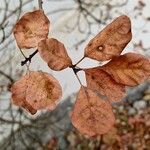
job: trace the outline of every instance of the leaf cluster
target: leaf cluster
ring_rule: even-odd
[[[50,22],[42,10],[38,10],[24,14],[14,27],[13,31],[18,47],[24,50],[31,48],[36,48],[38,51],[42,59],[46,62],[50,69],[57,71],[61,71],[69,66],[74,72],[81,85],[72,113],[71,117],[73,125],[82,133],[89,136],[94,136],[107,133],[113,126],[115,121],[115,117],[113,113],[111,103],[120,101],[125,95],[125,86],[135,86],[140,84],[148,78],[150,74],[150,61],[142,55],[134,53],[128,53],[121,55],[122,51],[130,41],[132,37],[131,28],[131,21],[127,16],[123,15],[117,18],[111,23],[108,25],[89,42],[85,48],[84,52],[84,56],[79,62],[86,57],[99,61],[109,61],[105,65],[92,68],[87,68],[83,69],[78,67],[77,64],[72,64],[71,58],[68,56],[67,51],[63,43],[62,43],[56,39],[48,37]],[[46,109],[51,110],[55,109],[62,95],[62,89],[57,79],[45,72],[39,71],[30,71],[11,87],[13,103],[24,108],[32,114],[36,114],[37,110]],[[76,73],[81,70],[85,72],[86,76],[87,86],[83,86]]]

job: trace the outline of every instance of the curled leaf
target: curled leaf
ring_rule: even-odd
[[[107,133],[113,126],[115,119],[114,115],[112,111],[112,108],[108,101],[106,101],[100,98],[96,93],[91,90],[86,88],[87,87],[82,87],[79,92],[77,98],[72,114],[72,122],[75,127],[82,133],[89,136],[94,136]]]
[[[109,100],[112,102],[116,102],[121,100],[125,95],[125,86],[116,82],[109,74],[101,69],[101,67],[95,67],[97,68],[87,69],[85,71],[87,84],[87,88],[88,86],[89,88],[94,90],[102,94],[103,95],[105,95],[108,99]]]
[[[52,76],[47,73],[42,72],[38,71],[39,72],[32,72],[34,71],[30,72],[15,83],[13,85],[11,89],[12,93],[12,99],[14,104],[18,106],[20,106],[26,109],[32,114],[33,114],[37,111],[36,110],[42,109],[46,109],[53,110],[56,106],[62,94],[61,87],[58,81]]]
[[[131,24],[130,20],[127,16],[123,15],[116,19],[111,23],[104,28],[96,37],[92,39],[86,47],[85,50],[85,56],[99,61],[103,61],[111,59],[115,56],[116,56],[120,55],[122,51],[132,38],[131,28]]]
[[[134,86],[140,84],[146,80],[150,75],[150,61],[142,55],[134,53],[129,53],[122,55],[113,59],[108,63],[106,65],[102,66],[102,69],[108,73],[117,83],[123,84],[129,86]]]
[[[11,88],[12,96],[12,102],[16,105],[22,107],[28,111],[32,114],[34,114],[38,111],[32,107],[26,100],[26,91],[28,87],[28,84],[29,76],[23,76],[22,78],[13,84]]]
[[[41,40],[43,41],[39,42],[38,47],[39,52],[44,61],[47,62],[49,67],[54,70],[57,71],[64,69],[72,65],[72,62],[69,56],[68,55],[63,43],[59,42],[57,39],[52,38],[50,39]]]
[[[50,23],[48,19],[44,13],[43,10],[36,10],[36,11],[25,13],[21,18],[16,24],[13,29],[13,32],[17,43],[19,48],[30,48],[37,47],[39,41],[40,41],[47,38],[49,30],[49,25]]]

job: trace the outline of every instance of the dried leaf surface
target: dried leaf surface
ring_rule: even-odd
[[[77,98],[72,114],[72,122],[75,127],[83,134],[90,136],[94,136],[107,133],[113,126],[115,119],[114,115],[112,111],[112,108],[108,101],[106,101],[100,98],[96,93],[91,90],[86,88],[87,87],[82,87],[79,92]]]
[[[138,85],[145,81],[150,75],[150,61],[142,55],[134,53],[129,53],[122,55],[113,59],[108,63],[101,68],[109,74],[110,74],[113,79],[118,83],[123,84],[129,86],[133,86]]]
[[[32,114],[35,114],[37,112],[26,100],[26,91],[28,87],[29,76],[23,76],[21,79],[14,83],[12,87],[11,86],[12,98],[12,102],[16,105],[24,108]]]
[[[36,113],[36,110],[42,109],[46,109],[53,110],[56,106],[62,94],[61,87],[58,81],[52,76],[47,73],[42,72],[38,71],[39,72],[33,72],[33,71],[23,77],[13,85],[11,89],[13,102],[15,105],[20,106],[26,109],[32,114]]]
[[[47,73],[42,72],[38,71],[39,72],[30,72],[30,76],[29,85],[27,90],[26,99],[29,104],[34,108],[38,110],[39,109],[43,109],[48,108],[46,109],[52,110],[56,107],[58,102],[60,99],[62,95],[62,90],[60,85],[58,81],[52,76]]]
[[[57,71],[64,69],[72,65],[72,62],[70,58],[67,53],[66,49],[63,44],[64,43],[62,43],[55,39],[51,38],[51,39],[42,40],[38,45],[38,49],[40,54],[43,59],[43,60],[47,62],[49,67],[54,70]]]
[[[92,39],[86,47],[85,50],[85,56],[99,61],[103,61],[111,59],[115,56],[118,56],[129,42],[130,41],[132,37],[131,28],[131,24],[130,20],[127,16],[123,15],[116,19],[111,23],[104,28],[96,37]]]
[[[19,48],[30,48],[37,47],[39,41],[40,41],[47,38],[49,30],[49,25],[50,23],[48,19],[42,10],[35,10],[37,11],[29,12],[23,15],[19,21],[18,21],[14,27],[13,32]]]
[[[103,95],[105,95],[108,99],[109,101],[113,102],[117,102],[121,100],[125,95],[125,86],[116,82],[107,72],[103,71],[100,67],[95,67],[97,68],[87,69],[85,71],[86,75],[87,87],[89,87],[91,89],[95,90]]]

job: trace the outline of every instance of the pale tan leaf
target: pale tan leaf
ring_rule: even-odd
[[[109,100],[112,102],[117,102],[121,100],[125,95],[125,86],[116,82],[109,74],[101,69],[101,67],[95,67],[97,68],[87,69],[85,71],[86,75],[87,87],[88,87],[93,90],[95,90],[103,95],[105,95],[108,99]]]
[[[109,74],[110,74],[113,79],[118,83],[123,84],[129,86],[134,86],[140,84],[146,80],[150,75],[150,62],[147,58],[142,55],[134,53],[129,53],[122,55],[113,59],[108,63],[106,65],[102,66],[102,69],[108,73]]]
[[[16,105],[24,108],[32,114],[34,114],[38,111],[32,107],[26,100],[26,91],[28,87],[28,84],[29,76],[25,75],[27,76],[24,76],[19,80],[13,84],[11,88],[12,96],[12,102]]]
[[[47,38],[49,30],[49,25],[50,23],[48,19],[44,13],[43,10],[36,10],[36,11],[25,13],[21,18],[16,24],[13,29],[13,32],[17,43],[19,48],[30,48],[37,47],[39,41],[40,41]]]
[[[85,50],[85,56],[99,61],[103,61],[111,59],[115,56],[118,56],[129,42],[130,41],[132,37],[131,28],[131,24],[130,20],[127,16],[123,15],[116,19],[111,23],[104,28],[96,37],[92,39],[86,47]]]
[[[28,87],[26,95],[26,99],[29,104],[34,108],[38,110],[39,109],[46,109],[53,110],[57,105],[62,95],[62,90],[60,85],[58,81],[52,76],[47,73],[39,71],[37,72],[30,72],[30,78]]]
[[[65,48],[63,43],[59,42],[57,39],[49,38],[51,39],[41,40],[43,41],[39,42],[38,47],[39,52],[44,61],[46,61],[47,62],[49,67],[54,70],[57,71],[64,69],[72,65],[72,62],[70,58],[67,53],[66,48]]]
[[[62,94],[62,92],[61,87],[58,81],[52,76],[47,73],[39,71],[38,72],[32,71],[31,71],[14,84],[11,89],[12,93],[12,95],[13,103],[18,106],[22,107],[26,109],[32,114],[33,114],[37,111],[35,110],[44,109],[53,110],[56,106]]]
[[[115,118],[113,113],[112,108],[109,102],[100,98],[96,93],[91,90],[86,88],[87,87],[82,87],[79,92],[77,98],[72,114],[72,122],[75,127],[83,134],[90,136],[94,136],[107,133],[113,126],[115,121]]]

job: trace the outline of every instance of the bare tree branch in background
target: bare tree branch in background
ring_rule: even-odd
[[[24,150],[29,149],[36,150],[37,148],[46,149],[46,144],[50,138],[61,135],[69,130],[71,130],[71,126],[69,118],[69,114],[72,104],[69,100],[74,98],[74,95],[70,97],[54,111],[50,112],[41,112],[38,117],[32,117],[28,115],[25,111],[12,105],[10,98],[10,88],[13,82],[14,82],[23,75],[25,69],[21,69],[15,64],[20,64],[20,60],[14,58],[17,54],[14,39],[11,35],[13,26],[20,17],[25,8],[31,4],[34,0],[17,0],[14,2],[14,0],[3,0],[2,4],[0,7],[0,17],[1,15],[0,24],[0,85],[0,150],[5,150],[9,149],[14,150]],[[98,31],[93,31],[93,27],[99,30],[100,27],[104,25],[109,21],[110,21],[114,14],[118,14],[121,12],[116,12],[117,9],[122,7],[128,4],[129,0],[119,1],[111,0],[72,0],[73,4],[72,6],[60,8],[60,3],[66,2],[68,0],[48,0],[50,4],[51,11],[47,12],[48,15],[54,15],[64,13],[73,13],[73,22],[69,22],[69,19],[66,24],[64,22],[63,32],[72,33],[77,30],[82,36],[82,38],[77,40],[73,45],[76,49],[86,41],[89,37]],[[134,11],[135,13],[135,17],[140,16],[145,20],[146,24],[149,20],[148,18],[144,18],[142,13],[145,6],[143,2],[139,1]],[[149,46],[145,48],[142,41],[134,43],[135,48],[139,47],[144,50],[149,50]],[[52,9],[54,3],[59,3],[58,8]],[[39,0],[39,3],[43,2]],[[147,33],[148,31],[142,31]],[[15,3],[13,8],[13,3]]]
[[[90,35],[95,35],[103,27],[114,18],[117,16],[122,14],[122,7],[123,9],[126,5],[127,6],[127,10],[130,5],[131,5],[129,0],[118,1],[116,0],[91,0],[93,1],[85,0],[73,0],[71,1],[75,3],[74,4],[70,6],[70,5],[62,8],[54,9],[48,12],[47,14],[50,15],[61,14],[65,13],[67,14],[72,13],[72,17],[64,23],[64,25],[61,29],[61,31],[69,33],[75,33],[76,30],[81,36],[81,38],[77,38],[76,41],[73,46],[77,49],[81,45],[88,39]],[[142,18],[143,25],[140,29],[135,27],[134,29],[137,30],[138,34],[136,37],[141,34],[149,34],[149,31],[145,28],[150,21],[150,16],[145,16],[144,11],[146,4],[143,0],[139,0],[135,2],[135,6],[129,11],[128,9],[126,13],[126,14],[133,17],[132,18],[132,19],[136,20],[138,25],[138,20]],[[47,0],[49,1],[53,4],[61,4],[66,3],[67,0]],[[143,49],[144,51],[148,51],[150,46],[150,45],[145,47],[143,43],[142,46],[143,47],[138,47]],[[141,41],[135,42],[133,40],[133,46],[139,45],[138,43]],[[142,43],[144,42],[142,41],[140,42]]]
[[[73,18],[74,22],[73,24],[70,24],[69,21],[67,22],[63,31],[64,32],[70,33],[75,31],[76,30],[81,34],[85,36],[73,45],[77,49],[78,49],[78,45],[79,46],[87,40],[90,35],[94,34],[93,31],[93,26],[97,26],[98,29],[100,29],[100,26],[106,25],[107,21],[109,21],[112,17],[112,12],[116,9],[125,6],[128,2],[128,0],[118,1],[114,1],[114,3],[110,4],[112,3],[108,0],[104,1],[105,0],[95,0],[91,1],[87,0],[73,0],[74,2],[74,7],[61,8],[50,11],[48,14],[53,15],[53,14],[66,12],[68,13],[73,12],[74,16]],[[54,2],[57,3],[63,2],[60,0],[58,0]],[[54,0],[50,0],[48,1],[52,1]]]

